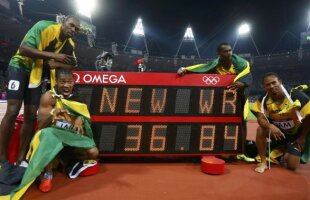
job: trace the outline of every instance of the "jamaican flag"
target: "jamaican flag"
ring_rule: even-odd
[[[70,38],[60,41],[61,27],[62,25],[52,21],[41,20],[34,25],[27,33],[23,39],[23,43],[32,48],[37,49],[40,51],[45,51],[57,53],[62,53],[74,56],[75,45],[72,39]],[[30,73],[29,88],[35,88],[39,86],[42,80],[41,80],[43,72],[43,59],[35,59],[24,56],[20,54],[19,49],[10,61],[10,66],[16,68],[24,68],[32,73]],[[51,70],[51,85],[54,86],[55,84],[55,68]]]
[[[234,82],[238,81],[244,83],[246,87],[245,88],[243,92],[245,102],[244,109],[244,118],[246,119],[248,115],[249,107],[248,101],[247,98],[249,95],[250,89],[249,87],[252,83],[252,75],[250,71],[250,65],[248,61],[234,54],[233,54],[231,58],[231,60],[233,67],[237,74],[236,79],[235,77]],[[206,73],[214,71],[215,68],[220,65],[219,62],[219,58],[216,59],[206,64],[199,64],[187,67],[186,68],[187,71],[199,73]]]
[[[95,147],[95,143],[93,139],[92,131],[90,125],[90,115],[87,108],[86,104],[81,103],[76,101],[72,101],[61,98],[59,98],[60,94],[56,99],[56,108],[60,105],[65,109],[69,111],[71,115],[80,116],[83,118],[84,126],[86,135],[80,135],[75,132],[69,130],[54,126],[42,129],[37,132],[31,142],[29,151],[27,155],[27,160],[29,161],[29,165],[24,175],[20,185],[8,196],[2,197],[1,198],[6,199],[10,199],[17,200],[21,198],[29,187],[41,173],[44,169],[58,154],[64,147],[64,146],[68,146],[82,148],[87,148],[87,149]]]

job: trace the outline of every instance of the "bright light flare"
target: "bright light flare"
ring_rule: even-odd
[[[249,24],[245,23],[241,25],[238,29],[238,34],[241,35],[245,35],[249,33],[250,32],[250,28]]]
[[[138,18],[137,22],[133,30],[133,34],[139,36],[144,36],[144,30],[142,22],[142,19],[140,18]]]
[[[183,39],[187,41],[193,41],[194,39],[194,37],[193,32],[191,27],[187,27],[186,31],[184,35]]]
[[[94,9],[95,9],[97,2],[96,0],[75,0],[75,1],[77,8],[79,14],[80,12],[80,14],[85,16],[89,18],[91,18],[91,14]]]

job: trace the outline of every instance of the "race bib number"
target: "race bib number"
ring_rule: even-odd
[[[294,128],[294,124],[295,125],[293,120],[288,120],[290,121],[275,121],[272,123],[281,129],[286,130],[288,130]]]
[[[12,90],[17,91],[19,89],[20,83],[18,80],[10,80],[8,84],[8,90]]]
[[[67,129],[72,129],[73,127],[73,126],[72,122],[67,121],[63,120],[57,120],[55,125],[62,128]]]

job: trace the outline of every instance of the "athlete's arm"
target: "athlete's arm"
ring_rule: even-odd
[[[47,62],[50,69],[61,68],[66,68],[72,70],[76,67],[76,65],[66,64],[53,60],[50,60]]]
[[[46,60],[50,59],[54,59],[62,63],[69,64],[74,60],[74,57],[72,56],[60,53],[56,53],[44,51],[41,51],[37,49],[31,47],[24,43],[22,43],[19,49],[19,53],[23,56],[26,56],[32,58],[44,59]]]
[[[50,92],[45,92],[47,93],[43,94],[40,100],[40,103],[38,111],[38,129],[46,128],[47,127],[51,125],[53,120],[53,116],[51,113],[56,102],[54,98]]]
[[[265,116],[261,113],[257,113],[257,120],[259,125],[263,128],[271,132],[271,134],[275,139],[276,140],[280,140],[285,138],[285,136],[283,132],[276,126],[275,125],[268,122]]]

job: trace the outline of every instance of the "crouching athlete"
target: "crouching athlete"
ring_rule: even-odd
[[[41,183],[39,187],[41,191],[46,192],[51,190],[52,170],[50,162],[51,163],[59,154],[60,160],[67,159],[76,160],[96,159],[99,153],[94,141],[92,131],[90,125],[90,116],[87,105],[76,100],[77,95],[73,91],[74,84],[73,75],[70,70],[61,68],[56,70],[56,83],[55,88],[47,92],[41,97],[38,115],[39,130],[35,135],[31,143],[27,158],[29,162],[29,166],[26,171],[21,183],[10,195],[10,199],[17,199],[21,198],[28,188],[42,172]]]

